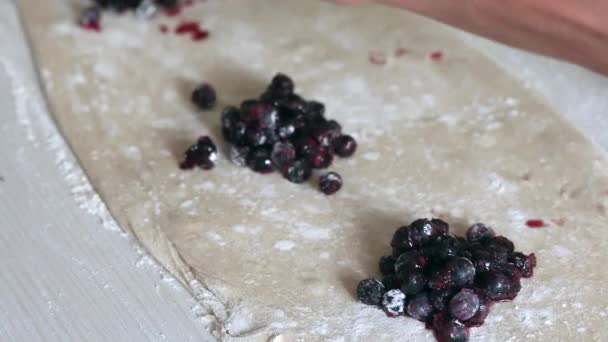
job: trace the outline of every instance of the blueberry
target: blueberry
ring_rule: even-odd
[[[451,277],[451,273],[448,269],[439,268],[431,271],[428,278],[428,284],[431,289],[441,291],[450,289],[453,285]]]
[[[431,290],[429,293],[429,299],[433,307],[437,311],[444,311],[448,307],[448,303],[453,294],[453,291],[449,289],[445,290]]]
[[[521,286],[518,279],[511,279],[506,275],[499,272],[488,272],[481,275],[480,279],[480,283],[488,298],[496,301],[509,300],[514,299],[521,288]]]
[[[273,146],[271,154],[271,158],[273,162],[277,168],[281,169],[288,166],[294,162],[296,155],[295,147],[289,142],[276,142]]]
[[[361,281],[358,285],[357,290],[357,297],[362,303],[370,305],[380,305],[384,294],[386,290],[383,284],[379,281],[375,279],[366,279]]]
[[[342,185],[342,177],[337,173],[333,172],[329,172],[319,177],[319,188],[323,193],[327,195],[331,195],[337,192],[341,189]]]
[[[451,280],[454,286],[461,287],[473,284],[475,277],[475,267],[472,262],[468,259],[463,257],[459,257],[450,261],[447,266],[447,268],[449,271]]]
[[[396,259],[395,264],[395,273],[400,274],[405,274],[413,272],[420,272],[424,267],[427,263],[427,259],[419,252],[414,250],[410,250],[403,253]]]
[[[511,262],[520,270],[521,274],[524,278],[528,278],[533,275],[533,271],[536,265],[536,258],[534,253],[527,255],[520,252],[516,252],[509,256],[509,261]]]
[[[449,224],[441,219],[434,218],[430,220],[430,224],[431,224],[433,229],[432,238],[434,238],[445,235],[449,232]]]
[[[457,320],[449,318],[442,314],[438,314],[433,317],[433,321],[432,325],[435,336],[438,342],[467,342],[469,339],[469,329],[462,323]]]
[[[404,314],[404,311],[406,295],[402,291],[398,289],[391,289],[384,294],[382,300],[382,306],[386,314],[391,317],[395,317]]]
[[[180,168],[185,169],[190,169],[196,166],[200,167],[201,169],[208,170],[213,168],[217,159],[217,149],[215,145],[208,136],[201,136],[196,143],[189,147],[185,154],[185,160],[180,164]]]
[[[385,276],[384,276],[382,280],[382,282],[387,290],[395,289],[399,289],[400,287],[400,283],[396,275],[394,274],[389,274]]]
[[[324,116],[325,112],[325,105],[322,103],[317,101],[311,100],[313,101],[308,101],[306,108],[306,112],[307,116],[318,116],[316,115]]]
[[[452,298],[449,303],[449,310],[451,315],[456,318],[462,321],[465,321],[473,317],[477,312],[480,306],[480,300],[473,290],[469,289],[463,289],[455,295]]]
[[[414,271],[415,272],[404,273],[400,273],[396,275],[400,281],[401,285],[401,290],[408,295],[414,295],[422,291],[427,283],[426,277],[420,272]]]
[[[284,121],[286,122],[280,122],[277,128],[277,133],[280,139],[286,139],[290,137],[295,133],[296,129],[296,128],[293,122],[289,121]]]
[[[201,110],[207,110],[211,109],[215,106],[217,99],[216,93],[214,89],[210,84],[204,83],[197,87],[193,92],[191,98],[192,102]]]
[[[293,183],[299,184],[304,182],[311,178],[312,173],[312,169],[309,163],[305,160],[297,160],[293,162],[284,166],[281,170],[285,178],[289,181]]]
[[[294,83],[290,77],[281,73],[277,73],[273,78],[268,88],[268,91],[281,96],[285,96],[293,94],[295,86]]]
[[[328,167],[332,164],[333,160],[333,155],[330,149],[323,147],[319,147],[314,154],[312,154],[309,158],[312,167],[318,169],[323,169]]]
[[[227,141],[233,144],[240,145],[244,145],[246,141],[245,142],[246,130],[246,126],[239,116],[241,116],[240,112],[237,108],[233,107],[226,107],[222,113],[222,131],[224,136]]]
[[[340,124],[334,120],[330,120],[320,124],[315,127],[313,134],[314,138],[323,146],[330,146],[333,144],[334,140],[340,137],[342,129]]]
[[[389,255],[390,256],[382,256],[379,261],[379,265],[380,271],[383,275],[392,274],[395,272],[395,259],[394,257]]]
[[[249,127],[246,129],[245,136],[245,140],[248,145],[253,147],[265,145],[269,143],[269,141],[268,136],[264,130],[257,128],[253,127]]]
[[[274,169],[273,164],[270,157],[270,151],[265,148],[256,148],[251,150],[248,156],[247,161],[247,165],[254,171],[260,173],[271,173]]]
[[[495,237],[495,233],[493,229],[481,223],[476,223],[468,228],[466,235],[468,241],[472,243],[479,243],[487,239]]]
[[[176,6],[178,2],[178,0],[156,0],[156,1],[160,6],[168,8],[171,8]]]
[[[484,298],[480,298],[480,305],[478,310],[476,314],[472,317],[464,322],[463,323],[468,327],[476,327],[481,326],[484,322],[490,311],[491,307],[494,303],[490,299]]]
[[[402,226],[396,230],[391,241],[391,247],[395,248],[399,250],[404,251],[411,249],[414,247],[411,241],[410,236],[410,226]]]
[[[413,318],[425,322],[430,318],[433,313],[433,308],[429,300],[426,292],[421,292],[412,298],[409,302],[407,306],[407,314]]]
[[[433,226],[430,221],[431,220],[425,219],[417,219],[410,224],[410,232],[411,230],[410,238],[414,246],[421,246],[430,240],[433,236],[434,231]]]
[[[260,129],[269,129],[273,130],[276,129],[278,121],[278,113],[276,109],[272,106],[261,102],[255,103],[245,103],[242,107],[242,118],[245,123],[248,127],[252,127]]]
[[[352,136],[348,135],[342,135],[338,137],[333,141],[333,147],[334,153],[338,156],[343,158],[352,156],[355,152],[357,147],[357,142]]]
[[[507,253],[512,253],[514,250],[514,245],[512,241],[511,241],[507,238],[503,236],[497,236],[488,241],[488,247],[493,248],[499,248],[503,249],[507,251]]]
[[[424,248],[425,255],[434,260],[439,262],[444,261],[457,256],[460,254],[461,250],[459,241],[451,234],[446,234],[438,237],[432,241],[426,246]]]

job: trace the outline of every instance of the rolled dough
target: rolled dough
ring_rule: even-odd
[[[377,259],[388,252],[393,230],[417,217],[443,216],[459,234],[471,223],[481,220],[515,241],[518,250],[536,253],[539,263],[535,277],[526,281],[517,300],[495,306],[484,327],[473,330],[472,341],[608,341],[605,323],[608,307],[607,272],[608,165],[603,154],[548,106],[441,25],[398,10],[376,6],[340,7],[327,2],[292,0],[211,0],[196,4],[175,19],[160,16],[151,21],[139,21],[130,16],[104,15],[103,33],[86,32],[75,25],[79,2],[56,0],[20,0],[20,5],[55,118],[90,178],[120,224],[135,235],[153,256],[189,288],[201,304],[201,319],[208,321],[220,340],[433,341],[432,334],[414,319],[388,319],[382,311],[357,303],[353,295],[358,280],[377,274]],[[216,170],[183,172],[176,167],[186,147],[200,135],[208,134],[225,149],[219,130],[219,109],[257,95],[277,70],[293,76],[302,95],[326,102],[329,114],[359,139],[360,147],[355,157],[335,162],[332,168],[342,174],[346,185],[338,195],[326,198],[311,185],[293,185],[276,175],[259,175],[221,159]],[[188,101],[191,89],[202,79],[216,86],[221,104],[212,112],[198,113]],[[180,19],[198,19],[212,34],[204,43],[158,31],[161,23],[173,28]],[[545,220],[549,227],[533,230],[523,224],[534,217]],[[369,55],[387,60],[385,65],[370,64]],[[428,57],[432,51],[443,51],[440,62]],[[400,48],[408,50],[402,57],[393,53]]]

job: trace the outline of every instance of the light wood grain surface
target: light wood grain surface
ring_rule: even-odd
[[[197,304],[187,291],[161,269],[155,262],[138,251],[134,242],[117,228],[106,215],[101,204],[89,193],[81,171],[53,123],[44,103],[26,43],[12,1],[0,0],[0,12],[11,11],[11,20],[0,23],[0,29],[10,31],[11,37],[0,36],[0,261],[0,341],[206,341],[213,340],[197,311]],[[608,147],[608,96],[608,79],[571,66],[523,53],[466,35],[465,39],[543,95],[588,135],[603,146]],[[14,36],[19,36],[17,45]]]

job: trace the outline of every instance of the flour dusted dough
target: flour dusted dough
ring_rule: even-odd
[[[55,117],[87,173],[121,225],[132,232],[151,253],[192,291],[202,304],[198,311],[214,328],[220,338],[251,340],[432,341],[432,334],[414,319],[389,319],[379,310],[357,303],[352,295],[359,279],[377,274],[377,258],[389,252],[388,244],[395,228],[418,217],[441,216],[453,223],[453,229],[461,234],[469,223],[480,221],[493,225],[499,233],[511,237],[520,251],[536,252],[539,265],[534,279],[524,281],[522,292],[515,302],[496,305],[484,327],[473,330],[472,341],[608,341],[605,319],[608,309],[608,280],[607,179],[608,164],[592,144],[539,99],[439,24],[394,9],[379,7],[340,7],[327,2],[294,0],[210,0],[188,9],[182,18],[199,19],[212,32],[209,41],[195,43],[185,37],[159,33],[158,24],[175,25],[178,19],[161,16],[150,22],[134,20],[132,16],[105,15],[101,34],[80,30],[74,23],[79,5],[65,0],[20,0],[20,5]],[[257,95],[277,70],[293,76],[302,95],[326,102],[330,116],[359,138],[360,149],[354,158],[336,161],[332,168],[342,174],[346,185],[338,195],[326,198],[311,185],[292,185],[277,175],[261,175],[236,167],[223,158],[214,171],[181,171],[176,167],[186,147],[200,135],[208,134],[224,148],[219,128],[220,107]],[[215,85],[221,104],[212,112],[198,113],[187,100],[194,85],[203,79]],[[525,227],[525,219],[542,218],[551,225],[536,231]],[[387,65],[374,65],[367,60],[370,52],[387,58]],[[427,57],[431,51],[442,50],[445,58],[438,62]],[[409,50],[403,57],[393,56],[396,47]]]

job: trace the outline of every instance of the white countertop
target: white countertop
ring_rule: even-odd
[[[197,303],[183,287],[137,247],[134,241],[120,230],[90,186],[52,121],[44,102],[16,12],[11,21],[0,23],[0,31],[7,30],[13,34],[12,39],[0,36],[0,154],[0,257],[3,261],[0,276],[0,341],[208,341],[213,339],[200,319]],[[524,53],[465,35],[465,39],[543,95],[570,120],[602,146],[608,147],[608,114],[608,79],[573,66]],[[0,11],[15,11],[11,0],[0,0]]]

